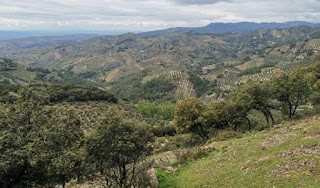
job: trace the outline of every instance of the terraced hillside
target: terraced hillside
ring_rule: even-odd
[[[320,147],[319,143],[320,137],[320,121],[319,117],[310,117],[303,120],[284,122],[269,130],[265,130],[260,132],[252,132],[224,141],[210,141],[199,149],[193,149],[192,152],[212,151],[204,155],[200,153],[197,159],[184,161],[181,167],[181,159],[189,159],[183,150],[172,153],[160,154],[158,160],[162,161],[157,173],[160,184],[160,187],[185,187],[271,187],[319,187],[320,181]]]
[[[86,131],[90,130],[91,128],[95,126],[99,119],[104,116],[104,114],[108,109],[112,109],[122,113],[127,117],[131,119],[135,119],[146,122],[151,126],[156,126],[160,124],[169,123],[164,120],[146,117],[139,113],[139,111],[134,106],[124,102],[123,100],[118,103],[112,103],[104,101],[92,101],[82,102],[78,101],[76,102],[64,102],[55,104],[47,107],[50,108],[56,108],[75,111],[82,124],[82,128]]]
[[[80,77],[104,84],[108,87],[115,89],[125,80],[131,78],[133,74],[138,74],[145,70],[149,73],[143,76],[140,84],[162,75],[168,75],[167,77],[176,87],[175,91],[169,90],[168,95],[177,100],[190,96],[194,96],[196,88],[194,84],[190,83],[187,76],[182,72],[195,72],[199,77],[210,81],[210,87],[220,87],[215,89],[220,91],[215,93],[210,90],[199,93],[203,98],[209,101],[214,98],[222,97],[221,94],[229,92],[236,84],[250,78],[256,79],[258,78],[267,79],[277,70],[288,71],[295,67],[312,63],[309,58],[319,52],[320,29],[302,26],[292,28],[280,29],[263,29],[240,34],[221,34],[211,35],[192,32],[184,33],[170,33],[166,35],[155,37],[144,37],[132,34],[128,34],[112,37],[101,37],[85,44],[67,45],[62,45],[51,47],[47,47],[23,53],[6,53],[6,57],[12,58],[19,63],[28,65],[32,67],[48,68],[50,70],[59,70],[71,72]],[[172,72],[177,76],[169,76]]]

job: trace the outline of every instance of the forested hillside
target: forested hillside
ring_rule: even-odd
[[[61,72],[52,72],[47,69],[37,68],[32,68],[21,65],[9,59],[4,58],[0,58],[0,83],[5,84],[26,84],[31,82],[42,83],[62,83],[67,84],[99,86],[100,85],[89,80],[84,79],[69,73]]]

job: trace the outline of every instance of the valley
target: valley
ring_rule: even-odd
[[[191,28],[175,28],[135,34],[131,33],[114,36],[78,35],[28,38],[0,41],[0,187],[61,187],[65,188],[108,187],[147,187],[151,188],[206,187],[317,187],[320,182],[319,140],[320,84],[320,26],[306,22],[262,23],[241,22],[236,24],[214,23],[205,27]]]

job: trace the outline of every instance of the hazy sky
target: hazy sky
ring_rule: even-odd
[[[178,26],[203,26],[213,22],[235,22],[242,21],[269,22],[273,21],[280,22],[302,20],[300,21],[320,22],[320,0],[219,0],[0,0],[0,30],[61,29],[111,30],[152,30]]]

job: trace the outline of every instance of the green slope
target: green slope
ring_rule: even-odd
[[[158,178],[160,175],[160,187],[278,187],[319,187],[320,183],[320,122],[319,117],[314,117],[294,122],[294,121],[281,124],[274,128],[265,131],[253,133],[247,133],[241,138],[237,138],[226,141],[214,142],[207,146],[215,149],[208,156],[196,161],[189,161],[188,164],[178,168],[176,172],[171,174],[160,170],[158,172]]]

